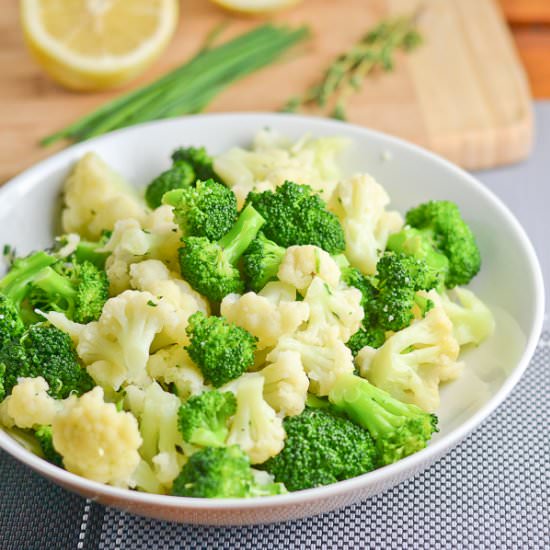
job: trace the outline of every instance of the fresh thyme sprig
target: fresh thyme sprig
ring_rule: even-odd
[[[301,96],[291,98],[281,110],[288,112],[295,112],[306,106],[316,106],[322,109],[333,103],[331,116],[342,120],[346,118],[346,105],[350,96],[361,88],[366,77],[376,70],[391,71],[394,66],[394,54],[399,50],[407,52],[411,51],[421,44],[422,40],[419,32],[416,27],[417,14],[410,16],[403,16],[383,21],[367,33],[348,51],[340,55],[333,61],[325,72],[320,82],[312,86]]]

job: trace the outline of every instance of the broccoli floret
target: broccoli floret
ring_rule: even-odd
[[[211,179],[204,181],[198,181],[194,187],[172,190],[165,194],[162,199],[163,203],[174,207],[174,220],[179,226],[184,236],[192,236],[205,237],[211,240],[217,240],[230,230],[237,217],[237,201],[233,192],[225,186]]]
[[[244,329],[232,323],[228,322],[225,318],[213,316],[208,317],[203,313],[199,311],[189,317],[188,325],[186,331],[190,339],[190,345],[185,348],[191,358],[200,368],[207,382],[211,382],[215,387],[219,387],[228,382],[238,377],[254,364],[254,355],[257,339]]]
[[[185,161],[176,161],[171,168],[163,172],[149,183],[145,192],[145,197],[147,205],[152,209],[158,208],[162,203],[162,199],[165,193],[175,189],[179,189],[191,187],[194,183],[197,176],[191,164]]]
[[[174,151],[171,157],[174,163],[186,162],[191,165],[195,174],[198,179],[205,181],[209,179],[213,179],[221,182],[220,177],[215,172],[213,168],[213,160],[204,147],[194,148],[196,147],[188,147],[184,148],[179,148]]]
[[[345,413],[359,425],[369,430],[376,443],[379,454],[379,464],[384,465],[393,463],[424,448],[434,432],[437,431],[437,417],[411,404],[406,404],[394,398],[388,393],[374,386],[364,379],[352,374],[346,374],[339,377],[329,393],[329,401],[339,410]]]
[[[242,293],[245,285],[241,279],[239,270],[236,266],[239,259],[257,235],[265,220],[252,206],[248,205],[241,213],[237,221],[226,235],[216,242],[212,242],[205,237],[187,237],[183,239],[183,247],[179,249],[179,256],[181,273],[184,279],[196,290],[214,302],[219,302],[229,293]]]
[[[56,399],[62,399],[67,397],[72,393],[79,395],[91,389],[94,385],[93,381],[85,370],[79,364],[77,354],[69,335],[54,327],[44,323],[40,323],[30,326],[18,341],[14,341],[11,345],[0,348],[0,362],[5,368],[4,382],[6,394],[10,394],[19,377],[43,377],[49,385],[49,394]]]
[[[19,339],[22,335],[25,329],[24,323],[23,323],[15,305],[7,296],[0,294],[0,349],[8,346],[11,341]]]
[[[439,269],[445,276],[445,285],[449,288],[459,285],[467,284],[479,271],[481,264],[480,253],[473,234],[470,228],[462,218],[456,204],[449,201],[430,201],[408,211],[406,215],[406,222],[409,227],[398,233],[391,236],[388,241],[389,250],[401,251],[423,259],[435,269]]]
[[[247,199],[266,220],[263,230],[267,238],[286,248],[292,245],[315,245],[325,250],[331,254],[336,254],[343,251],[345,247],[344,233],[337,216],[328,210],[324,201],[307,186],[287,181],[273,192],[269,191],[258,193],[252,192],[248,195]]]
[[[62,457],[55,449],[53,445],[52,430],[52,426],[41,426],[37,429],[36,429],[34,434],[39,443],[41,449],[45,459],[59,467],[63,467]]]
[[[7,274],[0,280],[0,293],[9,298],[20,314],[23,314],[23,303],[27,296],[31,288],[31,283],[39,272],[43,269],[57,262],[56,258],[44,252],[40,251],[32,254],[24,258],[20,258],[15,260]],[[28,310],[27,314],[31,313]]]
[[[433,306],[431,301],[416,294],[420,290],[429,290],[439,285],[439,275],[422,260],[402,253],[385,252],[377,264],[377,273],[375,277],[363,275],[359,270],[347,266],[341,267],[342,279],[346,284],[358,288],[362,295],[361,304],[365,313],[361,328],[348,340],[347,345],[355,355],[366,345],[377,349],[384,343],[386,331],[397,331],[409,326],[414,317],[413,308],[415,304],[423,315]]]
[[[277,278],[277,272],[285,254],[286,249],[278,245],[274,242],[266,238],[261,231],[245,252],[243,256],[243,271],[247,281],[248,285],[253,291],[258,292],[269,282]]]
[[[357,476],[374,469],[377,462],[377,451],[373,440],[368,431],[346,418],[335,415],[329,408],[306,408],[300,415],[285,418],[283,425],[287,434],[283,450],[276,456],[265,462],[261,467],[274,475],[276,481],[282,482],[288,490],[293,491],[325,485]]]
[[[237,405],[235,397],[231,392],[222,392],[214,390],[204,392],[197,396],[190,397],[188,401],[180,407],[178,415],[179,423],[179,428],[185,441],[200,446],[218,447],[223,446],[228,433],[227,421],[236,411]]]
[[[29,294],[29,301],[33,308],[46,311],[60,311],[73,321],[84,324],[97,320],[101,314],[103,306],[109,297],[109,281],[105,272],[89,262],[66,264],[61,263],[42,269],[32,280],[32,289]]]
[[[363,347],[368,346],[375,348],[380,348],[384,343],[386,338],[384,329],[363,326],[355,333],[354,333],[346,343],[346,346],[351,350],[354,357],[356,356]]]
[[[414,317],[412,309],[417,300],[416,293],[421,290],[429,290],[436,287],[440,281],[437,276],[427,265],[424,261],[399,253],[386,252],[380,259],[377,264],[376,291],[376,297],[367,308],[371,322],[371,326],[393,331],[397,331],[408,326]]]
[[[237,445],[227,447],[207,447],[193,454],[183,467],[179,475],[174,481],[172,488],[172,495],[205,498],[241,498],[279,494],[285,492],[284,487],[280,484],[270,482],[263,484],[255,478],[247,456]]]

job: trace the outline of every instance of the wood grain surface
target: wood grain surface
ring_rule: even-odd
[[[290,96],[298,94],[315,81],[332,58],[347,48],[382,17],[415,11],[421,3],[423,9],[419,20],[426,44],[409,56],[399,56],[394,73],[375,76],[352,100],[348,115],[351,121],[394,134],[423,145],[468,168],[488,167],[523,159],[530,150],[532,134],[531,106],[527,82],[497,0],[307,0],[300,6],[273,18],[293,25],[307,23],[314,33],[310,42],[287,60],[251,76],[221,94],[210,106],[209,111],[278,110]],[[55,152],[58,147],[42,149],[37,146],[38,140],[120,93],[78,94],[63,90],[50,81],[32,61],[25,49],[17,20],[17,1],[5,0],[0,21],[0,71],[3,76],[0,88],[0,181],[4,181],[37,161]],[[184,61],[197,50],[206,34],[218,22],[229,19],[227,38],[258,24],[257,19],[235,18],[203,0],[182,1],[181,20],[176,36],[162,57],[137,81],[126,89],[151,80]]]

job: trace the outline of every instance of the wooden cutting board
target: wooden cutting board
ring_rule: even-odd
[[[308,24],[313,31],[310,42],[287,60],[253,75],[231,87],[213,102],[208,111],[278,110],[290,96],[299,94],[315,81],[333,58],[351,45],[383,16],[415,12],[422,5],[419,23],[426,42],[423,46],[408,56],[399,55],[394,72],[377,75],[368,81],[363,90],[352,99],[348,113],[350,121],[399,136],[431,149],[468,169],[479,169],[518,161],[526,157],[531,147],[533,126],[528,85],[504,19],[495,0],[306,0],[303,4],[273,18],[291,24]],[[37,145],[37,139],[67,124],[119,93],[77,94],[63,90],[50,81],[31,60],[24,47],[18,25],[16,0],[6,0],[0,24],[0,72],[3,76],[0,90],[0,183],[60,148],[41,149]],[[181,22],[175,38],[160,60],[137,82],[127,88],[147,82],[187,59],[198,48],[207,32],[225,18],[230,22],[225,36],[230,37],[258,24],[258,19],[233,17],[204,0],[183,0],[181,7]]]

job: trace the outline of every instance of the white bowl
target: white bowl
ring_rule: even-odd
[[[334,121],[290,115],[262,114],[226,114],[189,117],[147,124],[116,132],[69,148],[26,171],[0,189],[0,243],[14,244],[19,254],[49,245],[55,232],[61,184],[74,162],[88,151],[95,151],[132,183],[140,187],[169,165],[169,154],[179,145],[204,145],[214,154],[236,145],[247,145],[258,129],[267,126],[297,139],[304,134],[346,136],[354,143],[347,160],[348,171],[368,171],[388,190],[394,207],[401,211],[429,199],[448,199],[456,202],[477,236],[483,259],[483,268],[471,286],[492,308],[497,321],[495,335],[479,348],[466,354],[467,366],[463,377],[443,388],[440,412],[440,430],[426,449],[397,463],[349,480],[327,486],[279,496],[249,499],[208,500],[147,494],[110,487],[78,477],[33,455],[0,430],[0,447],[22,462],[63,487],[97,501],[147,516],[196,524],[250,524],[283,521],[321,513],[345,506],[381,492],[418,473],[446,453],[486,418],[504,399],[518,381],[535,349],[543,322],[544,294],[541,272],[535,253],[523,229],[502,202],[467,173],[429,152],[400,140],[366,129]]]

